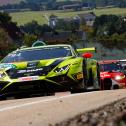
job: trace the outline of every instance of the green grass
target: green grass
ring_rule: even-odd
[[[12,16],[12,21],[17,22],[18,25],[23,25],[27,23],[33,21],[31,20],[35,20],[40,24],[46,24],[47,22],[42,12],[41,11],[37,12],[36,12],[28,11],[30,12],[25,12],[11,13],[10,16]]]
[[[50,16],[52,14],[56,15],[60,17],[72,17],[80,13],[85,13],[94,11],[93,12],[98,16],[104,14],[109,14],[122,15],[126,15],[126,8],[108,8],[104,9],[98,9],[86,11],[75,11],[77,12],[73,11],[69,12],[70,11],[34,11],[24,12],[10,13],[10,16],[12,16],[12,19],[15,23],[16,21],[18,25],[23,25],[27,23],[33,21],[31,20],[35,20],[40,24],[47,24],[48,22],[45,17],[45,15]]]

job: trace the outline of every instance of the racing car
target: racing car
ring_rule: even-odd
[[[101,60],[103,61],[99,61],[100,69],[101,86],[101,89],[105,90],[122,88],[126,88],[126,81],[125,72],[123,68],[123,67],[118,60]]]
[[[89,87],[93,87],[94,89],[98,89],[100,88],[99,84],[100,80],[99,79],[99,75],[98,64],[96,60],[92,59],[90,53],[88,52],[94,52],[96,48],[92,47],[93,48],[74,49],[71,45],[64,44],[61,44],[57,45],[48,45],[33,47],[26,47],[18,49],[10,53],[4,58],[1,60],[0,67],[0,96],[3,97],[13,95],[20,95],[39,93],[46,94],[53,93],[59,91],[71,91],[76,92]]]

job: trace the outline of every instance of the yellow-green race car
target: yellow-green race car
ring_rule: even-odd
[[[95,51],[95,48],[91,48],[75,49],[70,45],[63,44],[65,45],[59,44],[61,45],[50,45],[34,47],[25,48],[17,49],[17,50],[10,53],[0,62],[0,97],[4,96],[19,95],[17,94],[23,95],[28,94],[41,93],[45,94],[52,93],[59,91],[79,91],[91,87],[94,89],[99,89],[99,73],[97,61],[93,59],[81,57],[79,53],[81,53]]]

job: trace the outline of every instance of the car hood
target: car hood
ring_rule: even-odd
[[[73,57],[67,57],[63,58],[59,58],[53,59],[41,60],[35,61],[21,62],[6,63],[1,63],[0,66],[0,70],[8,70],[13,68],[14,69],[23,69],[30,68],[28,69],[36,68],[37,66],[37,68],[45,66],[48,66],[55,67],[62,62],[68,60],[72,58]]]

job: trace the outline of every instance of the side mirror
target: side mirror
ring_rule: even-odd
[[[84,58],[92,58],[93,56],[93,54],[91,53],[83,53],[82,56]]]

